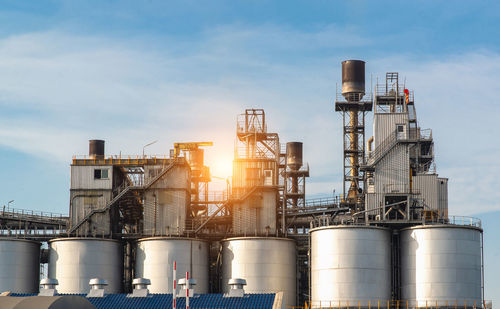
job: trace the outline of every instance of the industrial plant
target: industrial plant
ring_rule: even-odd
[[[93,308],[200,308],[490,308],[492,304],[484,299],[483,232],[479,219],[448,214],[448,179],[437,173],[434,161],[434,142],[431,130],[419,127],[413,93],[395,72],[389,72],[366,91],[364,60],[342,61],[342,86],[332,105],[332,118],[342,122],[343,161],[336,164],[343,176],[341,194],[326,198],[308,198],[306,191],[310,168],[303,158],[303,147],[309,146],[299,141],[283,141],[277,132],[270,132],[267,125],[274,118],[262,109],[247,108],[237,117],[233,173],[224,191],[211,190],[212,176],[203,156],[214,144],[210,141],[178,141],[162,156],[107,154],[104,140],[89,140],[89,155],[73,157],[71,164],[69,215],[59,215],[38,211],[3,209],[0,219],[0,292],[0,303],[34,297],[79,296]],[[373,119],[373,136],[366,136],[366,119]]]

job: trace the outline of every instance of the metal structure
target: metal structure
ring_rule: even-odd
[[[107,281],[108,284],[105,289],[107,293],[120,293],[123,289],[123,254],[122,245],[119,241],[107,239],[83,238],[72,237],[70,238],[60,238],[49,241],[49,252],[48,277],[53,278],[58,280],[59,284],[57,288],[59,293],[87,293],[89,290],[89,281],[94,278],[101,278]]]
[[[243,237],[239,238],[232,238],[222,241],[222,291],[228,294],[231,288],[228,283],[230,279],[237,278],[244,278],[246,281],[245,291],[248,293],[259,293],[284,292],[283,300],[284,308],[295,305],[297,296],[296,289],[296,247],[294,241],[286,238],[258,237]]]
[[[195,221],[199,218],[208,216],[209,206],[209,183],[211,179],[209,167],[204,165],[204,149],[199,147],[213,146],[213,142],[190,142],[188,143],[174,143],[173,155],[174,159],[180,157],[182,151],[188,160],[191,170],[191,203],[186,222],[186,226],[188,230],[194,230],[195,226],[199,224]]]
[[[401,253],[401,299],[409,301],[411,306],[424,307],[430,303],[433,305],[444,306],[457,303],[461,307],[474,304],[482,304],[482,272],[481,268],[482,262],[482,229],[475,227],[448,225],[415,226],[402,230],[400,239]]]
[[[154,157],[138,156],[134,157],[114,156],[105,157],[100,155],[92,158],[74,158],[71,167],[70,208],[70,227],[67,234],[79,236],[110,236],[114,234],[131,234],[148,235],[169,233],[174,234],[183,234],[185,227],[185,217],[190,204],[190,168],[185,158]],[[171,208],[175,210],[175,216],[170,212]]]
[[[343,307],[348,306],[348,302],[356,306],[360,300],[363,307],[368,307],[368,301],[372,301],[375,305],[377,300],[386,300],[391,298],[391,234],[390,229],[378,227],[364,226],[351,226],[339,225],[314,228],[310,231],[311,239],[311,255],[310,259],[311,267],[311,302],[312,308],[326,307],[331,306],[337,307],[339,303]]]
[[[365,146],[365,116],[367,112],[372,110],[372,102],[370,98],[362,100],[365,94],[365,62],[360,60],[347,60],[342,62],[342,94],[343,98],[337,95],[335,103],[335,111],[342,112],[343,124],[343,165],[344,169],[343,178],[343,204],[356,210],[362,210],[364,201],[364,173],[360,170],[360,166],[364,163]]]
[[[279,230],[278,219],[278,210],[280,203],[280,192],[284,188],[280,187],[280,170],[285,168],[280,159],[281,150],[278,134],[268,132],[264,109],[247,109],[244,114],[239,116],[237,124],[237,142],[233,164],[232,193],[233,198],[247,195],[249,191],[254,190],[245,200],[233,203],[232,226],[233,234],[241,236],[248,235],[275,235]]]
[[[0,291],[10,291],[16,293],[34,293],[38,292],[39,286],[39,269],[40,243],[35,241],[5,238],[0,238]]]
[[[298,208],[304,208],[306,202],[305,198],[306,190],[306,177],[309,177],[309,165],[303,168],[303,152],[302,154],[303,144],[300,142],[288,142],[286,145],[286,165],[284,171],[284,190],[283,199],[284,203],[282,217],[282,230],[287,234],[291,222],[287,222],[286,216],[290,209],[295,210]]]
[[[197,281],[196,290],[197,293],[209,293],[209,243],[200,239],[159,237],[143,238],[137,242],[135,265],[135,273],[136,277],[150,278],[151,282],[149,289],[151,293],[169,293],[172,291],[173,277],[172,266],[176,261],[177,267],[178,274],[190,273],[193,279]]]
[[[168,156],[148,156],[144,154],[133,156],[106,156],[104,140],[89,140],[89,155],[72,158],[69,216],[4,207],[0,214],[0,244],[0,284],[11,284],[0,288],[30,291],[30,283],[38,281],[38,270],[31,281],[32,264],[48,262],[49,278],[58,280],[60,293],[87,293],[90,278],[96,284],[89,295],[101,296],[105,293],[128,292],[133,297],[150,297],[145,289],[132,291],[133,279],[141,276],[143,283],[151,282],[150,292],[171,293],[174,282],[172,267],[177,267],[186,284],[196,279],[195,293],[225,293],[224,297],[248,298],[247,292],[275,293],[287,306],[312,301],[309,307],[361,308],[419,306],[447,307],[484,306],[481,231],[480,221],[464,220],[448,215],[448,179],[439,176],[435,169],[432,131],[419,128],[413,95],[395,72],[388,72],[383,83],[377,83],[372,94],[365,95],[365,62],[358,60],[342,61],[342,92],[335,97],[335,110],[343,115],[343,194],[306,200],[306,179],[309,175],[309,166],[304,163],[301,142],[280,143],[279,133],[270,132],[264,109],[246,109],[237,119],[233,174],[225,192],[211,192],[209,185],[212,178],[204,160],[204,147],[212,146],[212,142],[175,143]],[[373,135],[365,141],[365,115],[373,109]],[[39,249],[38,242],[14,240],[14,237],[29,240],[48,241],[49,249]],[[176,296],[188,295],[188,289],[183,289]]]
[[[367,188],[365,198],[366,220],[403,220],[407,221],[420,220],[423,216],[427,219],[447,217],[447,178],[438,178],[433,161],[434,157],[432,131],[428,129],[422,129],[418,126],[413,93],[400,84],[398,73],[391,72],[386,74],[385,83],[376,85],[374,104],[375,108],[373,130],[374,135],[368,139],[367,145],[368,149],[365,162],[360,168],[366,173]]]

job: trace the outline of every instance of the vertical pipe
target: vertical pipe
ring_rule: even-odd
[[[349,147],[351,152],[350,156],[351,173],[351,177],[352,177],[350,186],[348,194],[348,199],[356,199],[358,192],[358,180],[357,178],[359,174],[359,169],[358,171],[359,163],[359,157],[357,152],[358,150],[358,134],[356,130],[358,123],[358,111],[350,111],[350,120],[349,124],[350,128],[350,143]]]
[[[481,284],[482,300],[484,300],[485,299],[484,294],[484,247],[483,236],[483,232],[481,232]]]
[[[343,179],[344,179],[343,184],[343,198],[341,198],[345,201],[347,195],[346,188],[346,181],[345,158],[346,142],[345,125],[346,127],[345,117],[346,113],[344,112],[342,113],[343,121],[343,134],[343,152],[344,150],[343,157],[343,174],[344,172]]]
[[[173,309],[176,309],[176,261],[174,261],[173,268]]]

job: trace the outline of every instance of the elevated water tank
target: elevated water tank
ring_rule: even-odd
[[[105,289],[106,293],[120,293],[122,289],[123,257],[122,245],[119,241],[106,239],[92,238],[78,238],[60,238],[49,241],[49,254],[48,277],[57,279],[59,283],[57,289],[59,293],[78,293],[85,294],[89,292],[89,281],[94,278],[101,278],[107,281],[108,284]]]
[[[14,293],[37,293],[39,289],[40,255],[40,243],[33,241],[17,239],[4,238],[0,238],[0,293],[6,291],[10,291]]]
[[[288,167],[293,170],[298,170],[303,164],[303,143],[301,142],[288,142],[286,145],[286,163]]]
[[[104,159],[105,153],[105,141],[103,140],[89,140],[89,158],[92,159]]]
[[[409,228],[402,230],[400,238],[401,254],[401,271],[402,299],[409,301],[411,305],[425,306],[427,304],[442,306],[447,303],[454,306],[456,300],[458,306],[463,307],[466,301],[467,306],[473,306],[475,301],[479,305],[482,299],[481,290],[481,235],[482,231],[480,228],[451,225],[429,225]]]
[[[338,306],[358,305],[369,306],[369,301],[376,306],[378,300],[381,306],[391,299],[391,234],[389,229],[366,226],[327,226],[310,230],[311,240],[311,298],[313,308],[319,307]]]
[[[246,280],[245,293],[265,293],[284,292],[283,300],[284,308],[295,305],[296,295],[296,246],[294,241],[286,238],[254,237],[243,237],[239,238],[232,238],[222,241],[223,250],[222,255],[222,280],[224,293],[229,293],[231,287],[228,283],[231,278],[240,278]]]
[[[365,92],[365,62],[361,60],[347,60],[342,62],[342,94],[347,98],[352,95],[356,95],[357,99],[361,99]]]
[[[196,280],[196,293],[202,294],[209,292],[209,244],[205,241],[188,238],[152,237],[139,240],[137,244],[135,272],[136,277],[141,277],[150,279],[151,283],[148,290],[152,293],[172,293],[173,271],[173,266],[175,260],[177,263],[177,279],[185,278],[186,272],[189,271],[189,276]]]

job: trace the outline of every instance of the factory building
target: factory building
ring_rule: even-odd
[[[299,141],[282,142],[278,133],[272,131],[263,109],[247,109],[237,118],[233,174],[224,192],[211,191],[212,176],[204,161],[204,153],[213,142],[178,142],[164,156],[132,155],[106,155],[104,140],[89,140],[89,155],[73,157],[71,165],[69,216],[37,212],[3,211],[0,224],[0,292],[7,290],[10,298],[34,296],[79,295],[97,308],[132,304],[161,302],[171,308],[186,308],[191,298],[191,308],[290,308],[294,306],[312,308],[399,308],[441,308],[492,307],[484,298],[482,225],[478,219],[452,216],[448,212],[448,179],[438,175],[434,162],[434,143],[431,130],[421,128],[417,118],[413,92],[401,83],[398,73],[390,72],[367,93],[365,86],[365,62],[358,60],[342,61],[342,90],[336,95],[334,108],[342,117],[343,162],[337,164],[343,171],[343,186],[341,195],[328,198],[306,199],[306,181],[309,176],[309,165],[303,161],[303,143]],[[366,115],[373,113],[373,136],[366,138]]]

